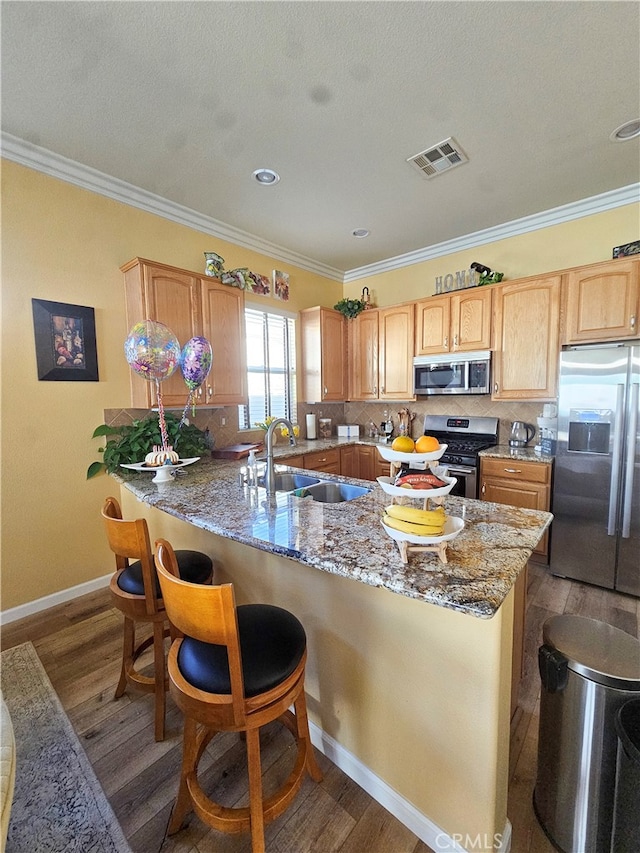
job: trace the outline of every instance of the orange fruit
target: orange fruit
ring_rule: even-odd
[[[413,439],[408,436],[398,436],[393,441],[391,446],[392,450],[399,452],[408,453],[414,452],[415,446]]]
[[[415,443],[415,450],[419,453],[430,453],[438,450],[440,446],[439,440],[432,436],[424,435],[419,437]]]

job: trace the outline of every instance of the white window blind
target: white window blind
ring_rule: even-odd
[[[292,421],[296,420],[296,372],[295,319],[246,307],[245,314],[249,406],[239,406],[239,428],[254,428],[257,422],[263,422],[267,416],[285,417]]]

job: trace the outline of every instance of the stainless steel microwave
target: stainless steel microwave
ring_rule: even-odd
[[[452,353],[440,355],[422,356],[414,358],[414,392],[417,396],[455,394],[461,395],[490,394],[490,378],[491,352],[487,350],[462,353]]]

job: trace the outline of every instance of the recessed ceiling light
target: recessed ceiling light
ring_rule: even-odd
[[[368,236],[369,236],[369,230],[363,228],[359,228],[352,231],[352,235],[357,238],[364,238]]]
[[[280,180],[280,176],[273,170],[265,168],[255,170],[252,174],[253,178],[260,184],[264,186],[268,186],[273,185]]]
[[[640,136],[640,119],[636,119],[625,123],[619,127],[609,136],[612,141],[625,141]]]

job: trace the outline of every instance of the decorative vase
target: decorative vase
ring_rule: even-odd
[[[219,277],[223,270],[224,260],[221,256],[213,252],[205,252],[205,272],[207,276]]]

